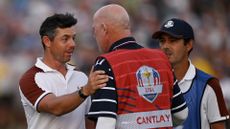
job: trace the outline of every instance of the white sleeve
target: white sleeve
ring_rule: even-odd
[[[226,119],[225,117],[221,117],[219,108],[216,95],[213,89],[214,88],[212,88],[208,85],[207,84],[206,90],[205,90],[202,102],[204,102],[204,105],[201,105],[205,107],[201,109],[205,109],[207,110],[203,112],[206,112],[208,121],[211,123],[218,121],[224,120]],[[208,103],[205,103],[206,102]]]
[[[116,119],[115,118],[107,117],[99,117],[96,125],[96,129],[115,129],[116,121]]]
[[[173,121],[174,125],[173,126],[181,125],[187,118],[189,110],[188,111],[188,107],[187,107],[181,111],[174,113],[173,114]]]
[[[86,110],[85,114],[89,114],[88,113],[90,109],[91,103],[91,96],[87,97],[88,98],[84,101],[86,101],[86,109],[85,112]]]

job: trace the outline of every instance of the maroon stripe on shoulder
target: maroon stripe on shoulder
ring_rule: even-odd
[[[228,113],[224,99],[220,84],[218,79],[214,78],[213,78],[209,80],[208,83],[213,89],[215,93],[217,98],[218,104],[220,111],[221,116],[225,116],[229,114]]]
[[[19,82],[19,85],[22,92],[27,99],[34,105],[39,96],[43,94],[46,91],[44,91],[36,85],[35,78],[36,73],[41,72],[43,72],[43,70],[34,66],[26,72],[21,78]]]

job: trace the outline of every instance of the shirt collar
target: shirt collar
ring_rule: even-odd
[[[47,65],[42,61],[43,58],[42,57],[38,57],[36,62],[35,65],[37,67],[41,69],[45,72],[54,72],[58,70],[53,69]],[[75,68],[75,67],[68,64],[66,64],[67,71],[68,70],[74,70]]]
[[[189,67],[184,77],[180,82],[186,81],[187,80],[191,80],[195,77],[196,71],[195,66],[192,64],[190,58],[189,60]]]
[[[127,38],[123,38],[119,40],[112,44],[112,45],[109,50],[109,52],[119,49],[123,48],[128,45],[131,44],[135,43],[136,45],[136,40],[132,37],[125,37]]]

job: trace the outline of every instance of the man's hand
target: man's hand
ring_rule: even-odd
[[[108,75],[105,74],[105,71],[101,70],[93,71],[94,67],[92,66],[91,70],[89,75],[88,82],[85,87],[83,87],[82,91],[84,95],[86,95],[87,96],[92,94],[95,93],[96,90],[101,88],[105,86],[106,86],[106,81],[107,83],[109,79]]]

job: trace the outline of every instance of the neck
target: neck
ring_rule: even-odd
[[[187,60],[184,62],[179,64],[173,65],[174,74],[175,74],[177,80],[179,81],[183,79],[189,67],[189,61]]]
[[[110,42],[109,40],[110,44],[110,45],[109,49],[112,45],[112,44],[121,39],[127,37],[129,37],[131,34],[129,30],[125,31],[119,32],[114,32],[113,35],[110,36]]]
[[[46,54],[43,58],[43,61],[45,64],[53,69],[57,70],[58,71],[65,76],[65,75],[67,71],[65,63],[62,63],[56,60],[52,57],[47,55]]]

